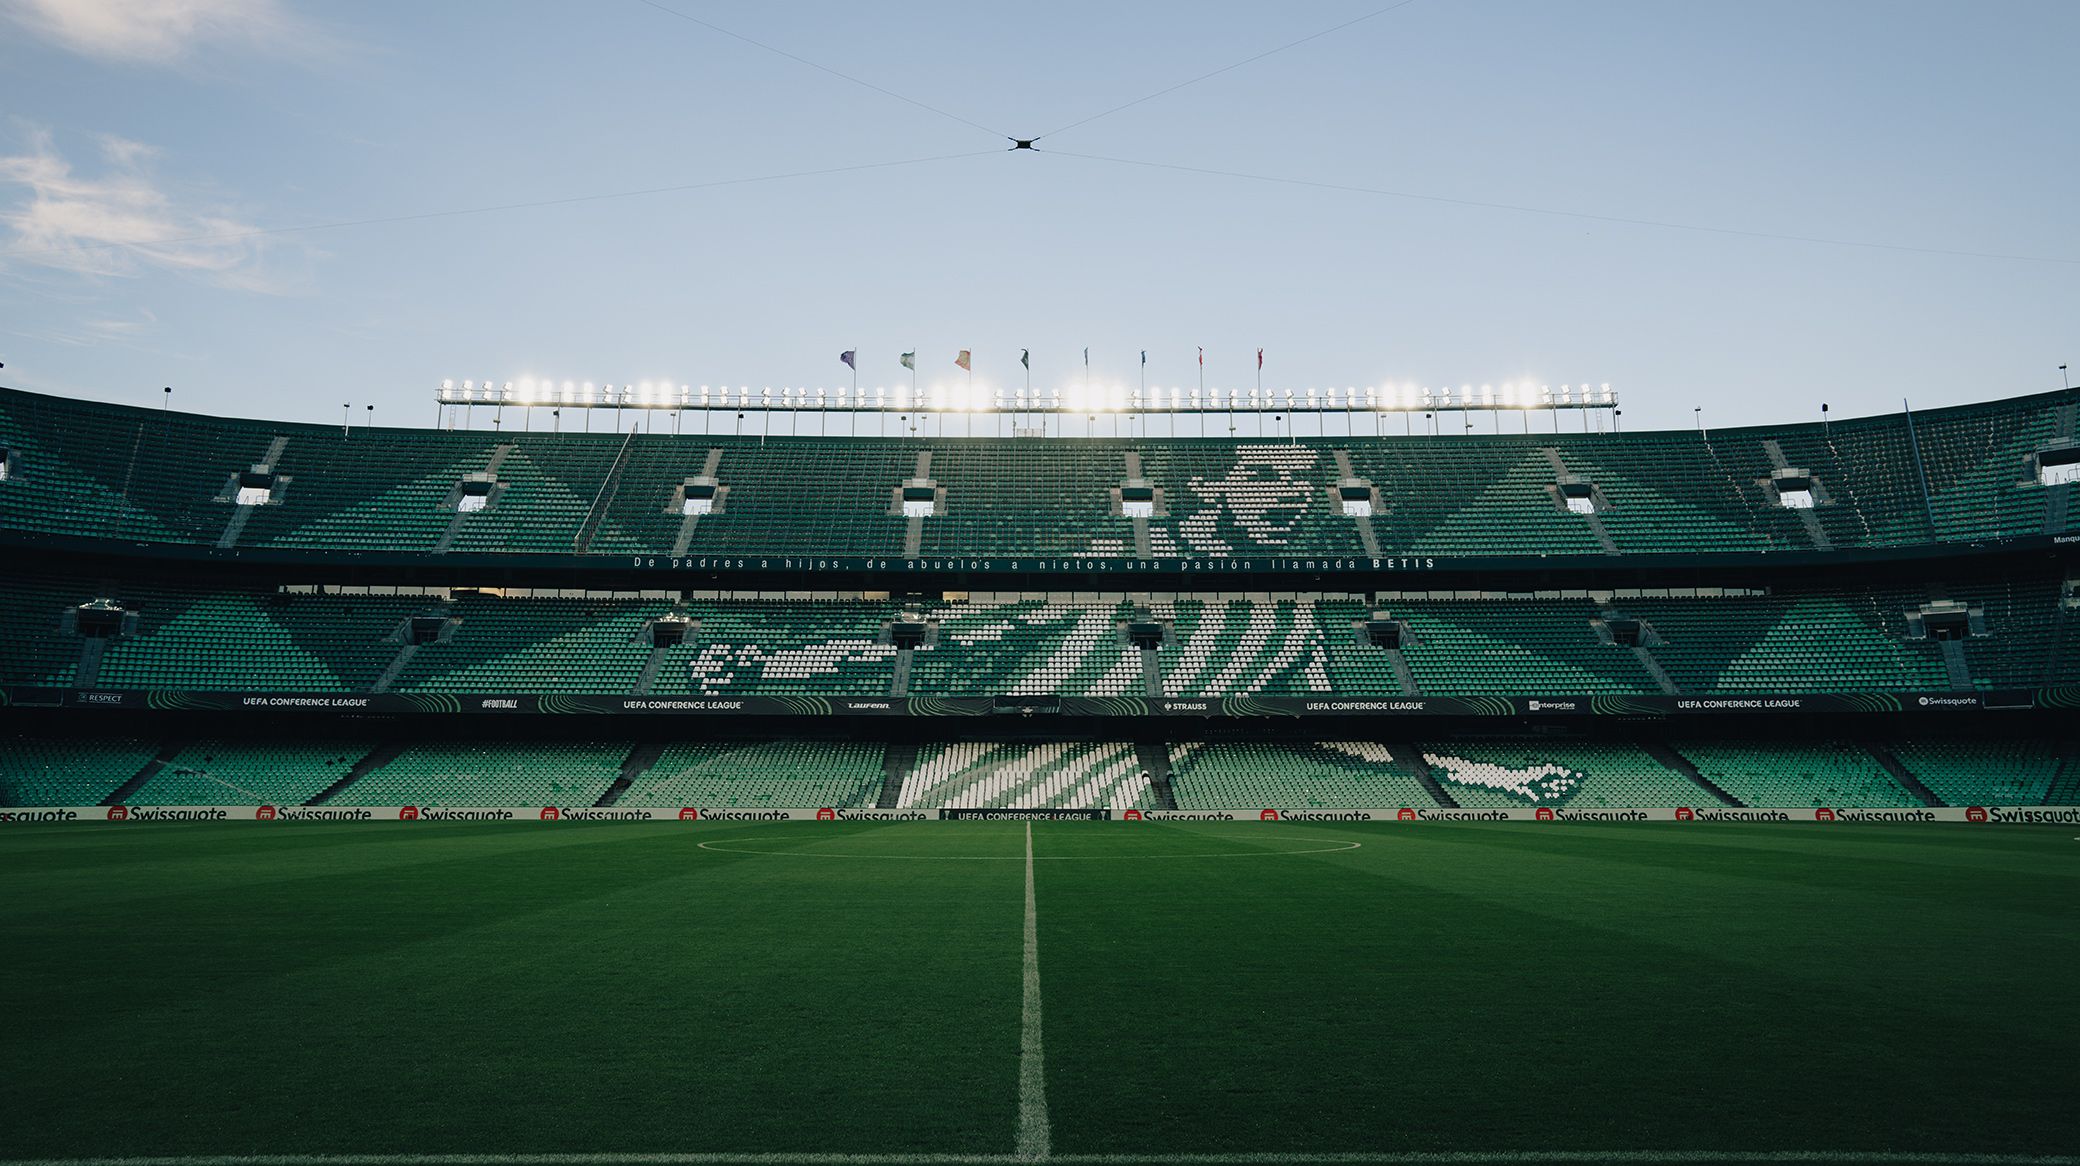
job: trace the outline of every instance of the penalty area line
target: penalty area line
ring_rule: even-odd
[[[2080,1156],[1896,1151],[1738,1151],[1676,1150],[1562,1151],[1512,1150],[1491,1152],[1447,1151],[1284,1153],[1073,1153],[1069,1154],[845,1153],[786,1152],[766,1153],[691,1152],[687,1153],[333,1154],[126,1156],[22,1159],[0,1159],[0,1166],[733,1166],[1013,1166],[1040,1161],[1068,1166],[1241,1166],[1257,1163],[1279,1166],[1477,1166],[1484,1163],[1511,1166],[1609,1163],[1643,1166],[1659,1163],[1731,1164],[1735,1166],[1823,1166],[1828,1163],[1861,1166],[2080,1166]]]

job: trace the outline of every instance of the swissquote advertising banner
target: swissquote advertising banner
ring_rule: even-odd
[[[361,715],[639,715],[821,717],[974,717],[1005,714],[1098,717],[1388,717],[1431,716],[1544,719],[1583,717],[1647,718],[1771,714],[1900,714],[1923,716],[2002,710],[2080,709],[2080,686],[1969,692],[1854,692],[1850,693],[1418,696],[1236,696],[1195,698],[1030,696],[911,697],[842,695],[730,696],[505,693],[382,693],[346,694],[0,687],[0,708]]]
[[[1714,806],[1626,809],[1529,806],[1491,809],[1438,808],[1305,809],[1257,808],[1172,810],[969,807],[918,809],[831,808],[751,809],[734,808],[514,807],[411,806],[367,807],[260,805],[228,806],[120,806],[0,808],[0,825],[80,822],[130,824],[239,821],[265,823],[326,822],[533,822],[547,824],[612,821],[702,823],[1089,820],[1123,822],[1398,823],[1454,822],[1621,823],[1625,822],[1878,824],[1951,823],[2080,826],[2080,807],[2006,806],[1853,808],[1831,807],[1780,809]]]

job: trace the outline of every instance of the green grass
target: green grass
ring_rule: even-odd
[[[2068,830],[1970,826],[1048,823],[1033,826],[1049,1121],[1055,1154],[1584,1150],[2070,1153],[2080,1067],[2071,982],[2080,961],[2080,841]],[[1017,1124],[1025,827],[1015,823],[711,825],[523,824],[65,825],[0,832],[0,944],[8,963],[0,1158],[218,1154],[718,1152],[1010,1154]]]

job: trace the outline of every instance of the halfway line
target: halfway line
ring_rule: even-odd
[[[1344,1164],[1348,1166],[1447,1166],[1581,1164],[1729,1163],[1768,1166],[1835,1163],[1856,1166],[2080,1166],[2080,1155],[1891,1151],[1720,1151],[1698,1150],[1644,1151],[1565,1151],[1505,1150],[1486,1153],[1475,1151],[1200,1153],[1107,1154],[1089,1153],[1048,1156],[1047,1162],[1061,1166],[1241,1166],[1245,1164]],[[610,1153],[448,1153],[215,1155],[0,1159],[0,1166],[583,1166],[957,1166],[964,1164],[1015,1166],[1029,1160],[1019,1155],[938,1153],[698,1152]]]
[[[1025,823],[1025,885],[1023,951],[1023,992],[1019,1072],[1019,1105],[1016,1149],[1019,1159],[1034,1160],[1050,1157],[1051,1136],[1045,1093],[1042,1033],[1042,1002],[1037,955],[1037,909],[1031,820]]]

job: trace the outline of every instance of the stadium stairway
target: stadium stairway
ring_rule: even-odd
[[[1912,794],[1928,806],[1939,807],[1948,804],[1937,795],[1916,775],[1909,770],[1890,750],[1875,744],[1866,744],[1865,748],[1891,776]]]
[[[1135,741],[1135,749],[1142,768],[1148,775],[1155,808],[1169,810],[1178,809],[1172,780],[1169,746],[1165,742],[1149,740]]]
[[[1728,792],[1705,776],[1696,766],[1670,746],[1657,742],[1641,742],[1642,750],[1663,766],[1688,778],[1723,805],[1738,808],[1742,803]]]
[[[2080,805],[2080,741],[2067,743],[2060,768],[2044,798],[2044,804],[2053,806]]]
[[[573,541],[573,552],[580,554],[587,553],[616,495],[628,464],[630,449],[637,432],[633,426],[628,432]]]
[[[174,760],[185,746],[186,742],[176,741],[163,744],[157,754],[134,774],[97,804],[106,806],[121,805]]]
[[[658,762],[666,747],[665,743],[639,743],[633,747],[622,763],[618,775],[594,803],[596,809],[612,807],[632,784]]]
[[[1397,741],[1389,744],[1389,748],[1393,757],[1404,762],[1409,772],[1440,807],[1455,809],[1460,807],[1456,799],[1444,788],[1427,762],[1425,750],[1413,743]]]
[[[885,747],[883,761],[883,780],[874,804],[878,809],[894,809],[898,807],[905,778],[915,767],[919,750],[915,743],[892,742]]]
[[[402,743],[389,743],[376,746],[358,760],[340,779],[311,797],[305,804],[311,806],[322,805],[349,787],[365,775],[381,768],[397,757],[406,746]]]

